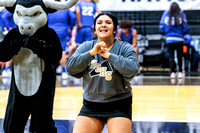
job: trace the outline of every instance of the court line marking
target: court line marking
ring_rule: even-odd
[[[7,97],[0,99],[0,102],[4,101],[8,99],[8,97]]]
[[[146,76],[140,75],[133,78],[137,78],[150,79],[148,78],[153,79],[172,79],[168,76]],[[200,79],[200,77],[198,76],[186,76],[183,78],[188,79]]]

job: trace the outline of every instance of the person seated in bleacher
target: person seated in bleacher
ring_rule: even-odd
[[[136,52],[137,57],[138,57],[138,53],[137,40],[137,30],[133,28],[133,24],[131,20],[121,20],[119,24],[119,27],[117,31],[117,38],[120,40],[128,42],[133,46]]]
[[[185,60],[185,70],[186,72],[195,71],[198,67],[198,52],[195,48],[195,45],[191,35],[190,34],[186,34],[185,36],[184,34],[184,39],[185,39],[183,47],[183,56]]]

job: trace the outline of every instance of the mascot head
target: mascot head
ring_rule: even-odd
[[[78,1],[79,0],[70,0],[63,2],[56,1],[52,0],[0,0],[0,6],[6,7],[12,14],[13,12],[13,16],[15,24],[18,26],[20,34],[29,36],[29,37],[33,35],[37,30],[47,24],[47,13],[53,12],[57,10],[65,10],[70,8],[75,5]]]

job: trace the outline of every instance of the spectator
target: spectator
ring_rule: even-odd
[[[198,66],[198,51],[195,50],[194,41],[193,43],[192,36],[190,34],[186,34],[185,36],[184,34],[184,40],[185,38],[183,50],[185,62],[185,70],[186,72],[195,71],[196,68],[197,70]]]
[[[165,34],[166,38],[166,45],[168,45],[169,59],[171,75],[170,74],[171,78],[175,78],[177,70],[180,71],[177,74],[178,78],[180,78],[184,77],[184,75],[182,71],[182,65],[183,49],[184,35],[189,32],[189,27],[187,23],[186,16],[179,6],[176,2],[173,2],[171,5],[169,10],[164,11],[164,12],[161,19],[159,27],[161,33]],[[176,64],[174,58],[175,57],[174,54],[175,51],[177,51],[178,65],[177,69],[176,68]]]
[[[137,30],[133,28],[132,29],[133,24],[131,20],[121,20],[119,24],[118,34],[117,36],[119,40],[125,41],[130,43],[134,48],[136,52],[137,57],[138,57],[138,53],[137,40]]]

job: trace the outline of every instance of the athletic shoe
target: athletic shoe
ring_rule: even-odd
[[[68,74],[66,72],[62,72],[62,79],[68,79]]]
[[[12,73],[10,69],[6,70],[3,70],[2,73],[2,77],[11,77]]]
[[[68,83],[68,80],[64,79],[60,82],[62,83],[62,87],[67,87]]]
[[[171,78],[170,82],[171,80],[171,84],[174,84],[172,85],[176,84],[176,79],[175,78]]]
[[[170,76],[172,78],[176,78],[176,73],[172,72]]]
[[[61,74],[62,72],[62,66],[59,65],[56,70],[56,72],[57,74]]]
[[[178,73],[178,78],[183,78],[184,76],[185,75],[181,72]]]

